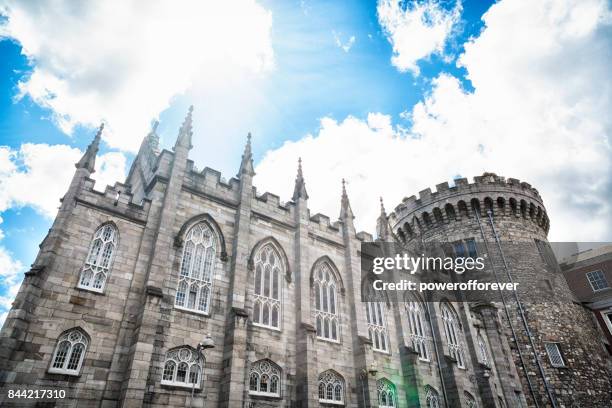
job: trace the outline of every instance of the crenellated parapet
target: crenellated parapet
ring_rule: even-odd
[[[86,178],[82,189],[76,198],[76,204],[94,208],[100,211],[144,225],[146,223],[151,202],[149,199],[144,199],[139,203],[135,203],[133,194],[129,185],[117,181],[113,186],[107,185],[103,192],[94,189],[95,180],[90,178]]]
[[[475,212],[485,217],[490,212],[493,217],[505,217],[529,220],[543,230],[546,235],[550,227],[550,221],[539,192],[528,183],[512,178],[504,178],[492,173],[485,173],[481,176],[474,177],[474,182],[470,184],[466,178],[456,179],[452,187],[446,182],[438,184],[435,192],[428,188],[419,192],[419,197],[413,196],[405,198],[388,217],[394,232],[403,240],[407,240],[418,234],[430,229],[453,222],[475,217]]]

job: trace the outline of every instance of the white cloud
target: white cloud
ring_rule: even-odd
[[[55,216],[59,204],[59,200],[66,192],[75,170],[74,165],[84,153],[79,150],[66,145],[54,145],[25,143],[17,150],[4,146],[0,146],[0,212],[16,207],[30,206],[40,213],[50,218]],[[96,188],[104,190],[105,185],[124,180],[126,160],[122,153],[110,152],[98,157],[96,161],[96,172],[91,176],[97,181]]]
[[[341,49],[346,53],[348,53],[354,44],[357,38],[353,35],[351,36],[345,41],[342,40],[342,34],[335,31],[332,31],[332,32],[336,46]]]
[[[408,2],[393,0],[379,0],[377,8],[379,22],[393,48],[392,64],[403,72],[410,71],[415,75],[419,75],[418,61],[426,58],[433,54],[443,55],[445,45],[454,27],[460,19],[462,8],[460,0],[456,1],[452,8],[448,9],[442,6],[439,1],[431,0]]]
[[[33,73],[19,85],[21,95],[28,95],[39,104],[52,110],[54,118],[63,130],[70,133],[75,125],[97,126],[103,119],[108,125],[103,137],[111,147],[135,151],[147,131],[150,121],[168,106],[172,98],[190,88],[194,81],[239,92],[240,83],[236,84],[236,78],[265,71],[273,67],[273,54],[270,38],[272,14],[252,0],[236,2],[203,2],[196,0],[177,2],[160,0],[143,3],[138,1],[74,3],[70,0],[22,2],[8,0],[0,10],[7,18],[0,30],[0,36],[17,40],[22,46],[22,52],[32,61]]]
[[[4,246],[0,245],[0,287],[4,289],[4,293],[0,297],[0,328],[3,323],[21,284],[22,274],[24,271],[24,265],[18,260],[14,259],[12,255]],[[4,235],[1,229],[0,232],[0,241],[2,241]],[[0,216],[0,225],[3,221]]]
[[[377,195],[384,195],[389,210],[398,204],[402,198],[443,181],[448,181],[458,174],[470,177],[489,171],[530,182],[541,192],[551,218],[551,240],[612,240],[611,180],[612,82],[608,72],[611,65],[612,17],[606,1],[591,0],[532,2],[505,0],[493,5],[483,18],[486,26],[480,35],[467,44],[459,62],[466,70],[475,90],[471,93],[462,88],[459,80],[447,74],[434,78],[431,93],[411,110],[412,127],[406,130],[393,125],[390,116],[370,113],[367,121],[350,117],[340,122],[327,118],[322,119],[320,132],[267,153],[257,168],[257,185],[274,192],[290,194],[295,162],[297,155],[304,157],[304,168],[312,208],[335,217],[339,210],[339,179],[346,176],[358,227],[373,231],[378,209]]]

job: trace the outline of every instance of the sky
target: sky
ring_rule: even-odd
[[[609,0],[394,1],[386,0],[357,2],[244,0],[234,2],[170,1],[100,1],[96,2],[0,0],[0,320],[4,319],[20,283],[50,225],[79,158],[101,122],[106,125],[94,175],[98,190],[123,179],[143,137],[157,119],[162,147],[171,148],[189,105],[194,104],[194,149],[189,153],[198,168],[210,167],[221,171],[227,180],[236,174],[247,133],[252,131],[257,192],[273,192],[286,202],[291,198],[298,157],[302,158],[311,212],[339,216],[341,179],[345,178],[358,229],[374,232],[381,196],[389,212],[405,197],[444,181],[479,175],[487,171],[529,182],[540,191],[551,219],[550,241],[611,241],[612,85],[612,12]]]

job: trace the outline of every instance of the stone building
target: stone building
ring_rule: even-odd
[[[0,338],[0,406],[32,406],[35,401],[9,397],[9,390],[30,389],[64,390],[66,398],[37,400],[43,406],[100,407],[308,407],[331,406],[362,407],[429,407],[610,406],[610,384],[602,362],[602,351],[591,340],[593,325],[581,307],[568,301],[552,311],[543,304],[525,305],[531,337],[521,328],[516,307],[507,307],[508,315],[491,303],[420,302],[417,298],[399,302],[361,303],[360,244],[374,240],[370,234],[356,231],[349,199],[343,185],[338,222],[322,214],[310,215],[304,177],[299,163],[291,202],[282,203],[278,196],[255,190],[250,136],[246,145],[237,177],[225,182],[215,169],[196,170],[188,156],[192,139],[191,109],[180,129],[173,151],[159,150],[155,127],[144,140],[125,181],[100,192],[94,190],[92,175],[102,127],[80,161],[54,221],[5,321]],[[472,184],[461,178],[454,188],[442,183],[435,194],[427,190],[399,205],[388,217],[382,207],[377,230],[380,239],[462,241],[486,239],[493,242],[490,228],[479,229],[479,208],[491,209],[500,235],[529,244],[528,265],[542,263],[533,239],[545,244],[549,224],[540,196],[528,184],[487,174]],[[552,275],[542,292],[568,294],[567,286]],[[209,336],[216,346],[200,352],[199,343],[207,344]],[[527,267],[524,275],[539,273]]]

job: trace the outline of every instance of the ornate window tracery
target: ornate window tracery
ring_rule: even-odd
[[[96,230],[84,265],[81,271],[79,279],[78,287],[97,292],[103,292],[110,271],[117,242],[117,228],[112,224],[108,223],[101,226]]]
[[[340,405],[344,403],[344,382],[341,376],[332,370],[327,370],[319,375],[318,382],[319,401],[323,403],[334,404],[338,404]]]
[[[200,388],[201,368],[201,361],[198,359],[197,352],[189,347],[185,346],[168,351],[165,358],[164,367],[161,384],[193,388],[195,383],[195,388]]]
[[[426,407],[429,408],[439,408],[440,406],[439,399],[439,395],[437,391],[432,387],[430,386],[426,386],[425,389]]]
[[[409,330],[409,335],[414,349],[418,354],[420,360],[429,361],[429,353],[426,334],[426,322],[422,305],[417,301],[411,301],[406,303],[407,315],[408,313]]]
[[[281,278],[284,274],[282,261],[279,252],[270,244],[266,244],[257,252],[254,258],[254,265],[255,269],[254,280],[254,298],[253,321],[254,325],[276,329],[280,329],[282,305],[281,298]]]
[[[482,335],[479,333],[477,337],[477,341],[480,359],[481,363],[488,367],[490,366],[489,356],[486,344],[484,339]]]
[[[86,336],[78,329],[73,329],[66,332],[60,336],[53,354],[51,367],[47,370],[51,373],[57,373],[71,375],[79,375],[82,365],[87,347],[89,342]]]
[[[183,253],[179,273],[179,278],[175,300],[175,305],[177,308],[184,309],[206,314],[209,313],[212,291],[212,282],[214,274],[215,257],[217,248],[217,238],[208,224],[204,222],[200,222],[188,230],[183,249]]]
[[[334,341],[339,341],[339,329],[340,325],[338,309],[337,294],[337,289],[338,285],[330,267],[326,262],[322,262],[318,267],[314,275],[313,289],[315,298],[315,317],[317,337],[322,339]]]
[[[457,367],[464,368],[464,361],[460,333],[461,333],[457,314],[447,303],[442,303],[441,308],[443,325],[450,356],[457,360]]]
[[[388,352],[389,350],[384,306],[384,302],[365,302],[366,311],[366,315],[368,326],[368,333],[369,337],[372,342],[372,346],[374,351]]]
[[[264,359],[256,362],[251,365],[249,380],[249,393],[253,395],[280,397],[281,379],[281,369],[274,363],[270,360]]]
[[[377,381],[378,398],[379,408],[393,408],[397,406],[395,385],[385,378],[384,378]]]

